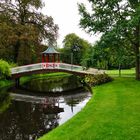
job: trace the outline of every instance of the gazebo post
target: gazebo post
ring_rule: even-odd
[[[50,55],[48,53],[48,62],[47,63],[51,62],[50,61]]]
[[[46,53],[46,63],[48,63],[48,55]]]
[[[53,54],[53,63],[55,63],[55,54]]]
[[[60,55],[58,53],[58,63],[60,63]]]
[[[44,63],[44,54],[42,54],[42,63]]]

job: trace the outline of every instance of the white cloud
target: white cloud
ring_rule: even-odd
[[[62,46],[62,42],[65,36],[70,33],[74,33],[76,34],[82,38],[89,41],[91,43],[93,43],[99,38],[95,36],[89,36],[91,35],[87,34],[81,29],[80,28],[78,24],[79,24],[80,17],[78,13],[78,8],[77,3],[85,3],[88,7],[89,5],[87,1],[88,0],[44,0],[45,4],[45,7],[43,9],[43,13],[45,14],[53,17],[55,23],[58,24],[59,28],[59,32],[58,45]]]

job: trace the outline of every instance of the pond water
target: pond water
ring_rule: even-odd
[[[27,90],[30,91],[37,92],[35,91],[40,92],[59,92],[73,90],[79,88],[83,86],[80,81],[80,80],[77,76],[71,75],[68,75],[64,76],[60,76],[56,77],[38,78],[31,79],[31,80],[27,82],[22,85],[22,88]]]
[[[0,140],[35,140],[44,134],[50,131],[58,126],[62,124],[72,117],[84,107],[89,100],[91,96],[90,92],[86,91],[82,89],[83,90],[78,90],[72,91],[66,95],[64,95],[62,91],[60,96],[55,96],[47,96],[46,94],[26,93],[26,91],[20,91],[19,89],[17,93],[10,93],[11,98],[12,96],[12,101],[10,106],[7,110],[2,113],[0,113]]]

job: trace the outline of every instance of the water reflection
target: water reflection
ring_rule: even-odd
[[[7,94],[7,89],[6,88],[4,89],[0,89],[0,113],[4,112],[9,106],[11,102],[11,99],[8,93]]]
[[[90,97],[91,96],[89,92],[85,91],[78,91],[77,93],[55,97],[51,97],[43,95],[38,96],[30,95],[25,95],[12,93],[11,95],[13,99],[12,103],[9,109],[6,111],[0,114],[0,140],[35,140],[39,137],[48,132],[54,128],[68,120],[70,118],[83,108],[88,101]]]
[[[40,79],[38,78],[32,79],[29,81],[23,84],[22,87],[23,88],[27,90],[33,91],[36,92],[36,91],[41,92],[57,92],[68,91],[74,89],[78,89],[76,88],[82,87],[82,85],[78,77],[73,75],[70,75],[65,77],[61,77],[49,78],[51,79],[47,78],[42,78],[44,79],[40,78]]]

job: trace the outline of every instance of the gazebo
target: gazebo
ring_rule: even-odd
[[[48,47],[47,50],[46,49],[43,53],[42,51],[42,62],[45,63],[43,62],[50,63],[57,63],[55,62],[59,63],[60,61],[60,53],[57,51],[56,51],[54,47]]]

